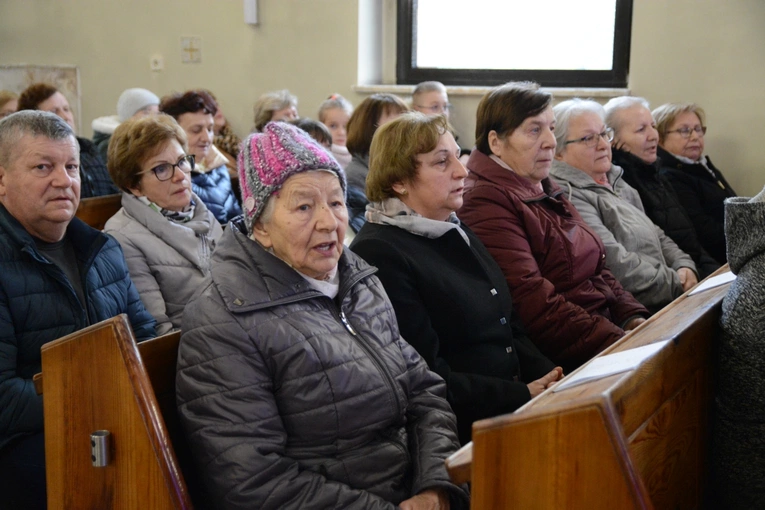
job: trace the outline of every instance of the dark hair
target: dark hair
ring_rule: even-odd
[[[373,137],[378,125],[378,121],[383,114],[394,113],[404,113],[410,111],[409,107],[398,97],[393,94],[372,94],[357,106],[350,118],[347,127],[347,139],[346,146],[349,152],[355,156],[364,157],[368,155]]]
[[[207,91],[199,89],[200,90],[190,90],[182,94],[178,93],[163,97],[159,106],[160,111],[169,115],[176,119],[185,113],[194,113],[201,112],[215,116],[218,108],[215,100]]]
[[[58,89],[52,85],[45,83],[35,83],[23,91],[19,97],[17,111],[26,110],[37,110],[39,104],[45,101],[56,93]]]
[[[113,181],[122,191],[138,188],[141,180],[142,165],[150,158],[161,152],[171,140],[177,140],[185,152],[188,152],[187,139],[185,132],[172,117],[166,114],[161,114],[154,116],[131,119],[121,123],[115,130],[108,145],[107,166]]]
[[[321,145],[326,147],[330,147],[332,143],[332,138],[331,134],[325,125],[319,122],[309,118],[299,118],[290,120],[289,123],[296,126],[306,132],[316,141]]]
[[[489,133],[494,130],[501,139],[507,137],[527,119],[540,114],[551,104],[552,97],[550,93],[542,91],[537,83],[529,82],[510,82],[493,89],[482,98],[477,109],[475,138],[476,136],[476,149],[487,155],[492,155],[489,145]]]

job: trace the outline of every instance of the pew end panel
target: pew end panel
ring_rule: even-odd
[[[127,317],[123,314],[44,345],[41,350],[43,373],[46,468],[49,508],[116,508],[192,509],[191,501],[152,385],[156,380],[158,387],[175,375],[175,366],[156,358],[144,364]],[[93,467],[91,456],[91,433],[101,430],[109,430],[109,463],[104,467]],[[177,353],[177,334],[152,340],[143,351]],[[150,377],[147,365],[154,374],[154,378]]]
[[[727,292],[728,284],[691,296],[686,293],[635,330],[604,351],[600,356],[666,340],[671,340],[635,370],[595,380],[557,392],[549,389],[514,413],[476,422],[473,426],[473,441],[447,460],[447,468],[455,482],[472,481],[472,508],[631,508],[688,509],[705,508],[708,504],[708,458],[711,407],[713,395],[713,359],[722,299]]]

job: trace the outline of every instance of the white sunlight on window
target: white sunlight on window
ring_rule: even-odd
[[[418,0],[416,16],[416,67],[421,68],[464,69],[531,69],[554,70],[611,70],[613,59],[613,39],[615,20],[615,0],[470,0]]]

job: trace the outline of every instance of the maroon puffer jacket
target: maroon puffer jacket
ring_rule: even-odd
[[[504,168],[480,151],[473,151],[467,165],[471,172],[467,179],[464,204],[457,214],[480,238],[501,267],[511,291],[513,302],[532,339],[551,360],[570,370],[580,365],[624,335],[621,327],[633,316],[648,316],[648,311],[624,289],[605,266],[605,251],[601,240],[586,224],[555,182],[548,178],[542,181],[544,192],[535,189],[529,181]]]

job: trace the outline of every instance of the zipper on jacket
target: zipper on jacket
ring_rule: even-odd
[[[400,414],[402,408],[400,398],[396,389],[396,384],[394,379],[378,356],[373,347],[369,345],[366,339],[353,328],[343,310],[334,300],[331,300],[333,305],[332,309],[337,311],[337,316],[340,322],[349,333],[357,340],[357,344],[363,349],[381,374],[386,384],[395,397],[395,414]],[[361,277],[355,279],[351,284],[346,286],[346,292],[338,295],[340,302],[349,289],[356,283],[362,279],[374,273],[373,271],[366,274],[358,275]]]

